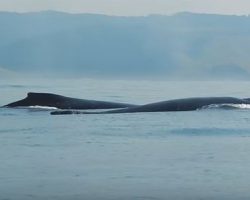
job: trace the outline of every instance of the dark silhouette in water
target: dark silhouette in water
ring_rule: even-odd
[[[28,93],[27,97],[21,100],[5,105],[4,107],[10,107],[31,106],[42,106],[55,107],[61,109],[105,109],[120,108],[124,108],[134,106],[136,106],[131,104],[120,103],[101,101],[90,100],[73,98],[63,96],[49,93]]]
[[[149,112],[158,112],[181,111],[190,111],[200,109],[207,106],[212,105],[240,104],[250,104],[250,98],[241,99],[232,97],[202,97],[192,98],[178,99],[159,102],[142,105],[134,105],[130,104],[101,101],[72,98],[50,93],[28,93],[27,97],[21,100],[6,105],[3,107],[10,107],[33,106],[41,106],[54,107],[65,110],[51,112],[52,115],[75,114],[101,114],[124,113]],[[82,111],[78,111],[86,109],[113,109],[115,110],[103,111],[92,112]]]
[[[140,106],[135,106],[121,109],[117,109],[108,111],[100,112],[86,112],[69,110],[67,111],[56,111],[50,113],[53,115],[74,114],[103,114],[122,113],[126,113],[147,112],[159,112],[180,111],[191,111],[203,108],[203,107],[211,105],[240,104],[250,104],[250,99],[242,99],[230,97],[200,97],[196,98],[191,98],[181,99],[171,100],[154,103],[144,105]]]

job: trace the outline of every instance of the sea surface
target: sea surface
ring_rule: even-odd
[[[52,109],[44,108],[24,108],[14,109],[0,108],[0,200],[127,200],[233,200],[250,199],[250,108],[244,105],[240,105],[234,109],[210,108],[187,112],[144,113],[97,115],[76,115],[54,116],[49,114]],[[39,79],[0,80],[0,106],[24,98],[28,92],[48,92],[80,98],[135,103],[142,104],[177,98],[204,96],[219,96],[250,97],[250,82],[195,82],[112,80],[74,79]]]

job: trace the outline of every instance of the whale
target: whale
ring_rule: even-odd
[[[150,112],[166,112],[187,111],[191,111],[198,110],[211,105],[221,105],[242,104],[249,104],[250,106],[250,98],[240,99],[241,98],[227,97],[193,97],[195,98],[190,98],[176,99],[164,101],[153,103],[142,105],[124,108],[98,112],[85,112],[74,110],[70,110],[64,111],[66,110],[51,112],[51,115],[56,115],[77,114],[106,114],[125,113],[129,113]]]
[[[39,106],[54,107],[60,109],[76,109],[80,110],[97,109],[108,109],[123,108],[136,106],[132,104],[122,103],[103,101],[92,100],[84,99],[73,98],[60,95],[51,93],[41,93],[29,92],[26,98],[13,102],[3,106],[3,107],[7,107],[11,108],[20,107]]]

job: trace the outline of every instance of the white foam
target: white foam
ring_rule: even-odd
[[[250,109],[250,104],[210,104],[212,105],[203,106],[201,109]]]
[[[250,109],[250,104],[233,104],[230,106],[233,106],[240,109]]]
[[[41,106],[35,105],[37,106],[28,106],[27,108],[35,109],[44,110],[56,110],[59,108],[46,106]]]

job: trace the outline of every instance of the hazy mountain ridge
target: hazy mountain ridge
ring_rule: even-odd
[[[152,15],[144,17],[120,17],[90,14],[70,14],[50,11],[48,12],[28,13],[24,14],[0,12],[0,24],[1,28],[0,37],[0,65],[12,70],[56,73],[67,73],[88,76],[94,75],[117,76],[150,76],[194,78],[200,77],[237,78],[249,78],[248,73],[250,69],[250,58],[248,54],[250,50],[250,17],[242,16],[229,16],[185,13],[181,13],[171,16]]]

